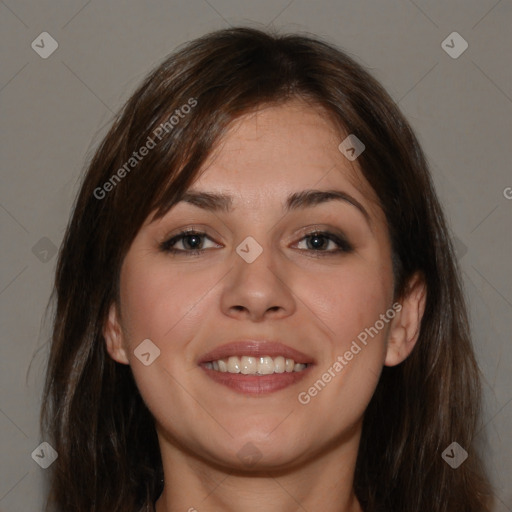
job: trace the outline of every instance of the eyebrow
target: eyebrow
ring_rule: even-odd
[[[290,194],[287,199],[285,205],[285,212],[308,208],[331,201],[340,201],[348,203],[358,209],[363,215],[370,226],[372,224],[370,215],[360,202],[346,192],[338,190],[319,190],[311,189]],[[233,197],[225,194],[212,193],[197,191],[187,191],[182,196],[179,202],[186,202],[207,211],[217,212],[221,211],[226,212],[230,212],[233,204]]]

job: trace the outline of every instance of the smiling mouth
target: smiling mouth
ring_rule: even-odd
[[[199,358],[197,362],[208,378],[215,382],[247,396],[264,396],[296,384],[310,373],[316,363],[315,359],[292,347],[276,341],[247,339],[245,340],[238,340],[218,347]]]
[[[277,374],[299,372],[303,371],[310,365],[307,363],[296,363],[293,359],[282,356],[272,357],[268,356],[232,356],[203,363],[204,368],[218,372],[234,374],[253,375],[259,376]]]

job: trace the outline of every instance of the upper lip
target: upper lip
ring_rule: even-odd
[[[315,359],[298,350],[279,342],[267,340],[254,340],[247,339],[233,341],[220,346],[199,357],[198,364],[229,358],[231,356],[248,356],[259,357],[268,356],[273,357],[282,356],[286,358],[293,359],[295,363],[313,364]]]

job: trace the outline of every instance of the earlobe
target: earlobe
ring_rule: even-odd
[[[123,364],[129,364],[129,362],[124,345],[122,330],[119,321],[119,317],[116,304],[111,304],[109,312],[103,331],[103,335],[105,340],[107,350],[112,359]]]
[[[391,323],[387,344],[387,348],[385,362],[385,366],[394,366],[399,364],[405,360],[411,353],[419,337],[421,321],[424,313],[427,293],[424,277],[421,274],[415,273],[409,282],[408,289],[403,298],[400,302],[401,308]]]

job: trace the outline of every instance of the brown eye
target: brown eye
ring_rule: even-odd
[[[209,240],[213,242],[205,233],[196,231],[182,231],[182,232],[165,241],[160,245],[160,249],[164,252],[177,254],[178,253],[183,253],[189,255],[196,255],[203,252],[207,249],[203,247],[205,240]],[[219,245],[214,243],[214,247],[219,247]]]
[[[348,253],[353,251],[353,247],[344,239],[332,233],[315,231],[303,237],[299,243],[300,244],[304,239],[306,242],[305,250],[312,252],[331,254],[343,252]]]

